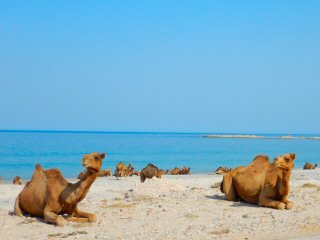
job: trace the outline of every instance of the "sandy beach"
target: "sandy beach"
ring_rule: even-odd
[[[320,170],[311,170],[313,171],[294,170],[291,180],[291,192],[289,196],[295,204],[294,210],[277,210],[260,207],[240,202],[228,202],[220,191],[219,186],[222,176],[205,174],[182,176],[165,176],[161,179],[151,179],[142,184],[137,176],[118,179],[114,177],[98,178],[91,188],[87,196],[79,205],[82,210],[96,213],[98,217],[98,223],[69,223],[63,228],[44,223],[42,219],[27,217],[18,217],[12,214],[15,198],[23,187],[4,182],[0,184],[0,236],[4,239],[58,239],[62,238],[73,239],[207,239],[320,239],[320,205]],[[74,178],[69,181],[76,181]]]

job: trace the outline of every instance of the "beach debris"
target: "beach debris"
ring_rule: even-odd
[[[13,180],[13,184],[18,185],[22,185],[22,181],[20,176],[15,176],[15,178]]]
[[[312,170],[316,168],[317,167],[317,163],[314,165],[310,164],[312,163],[307,162],[306,163],[303,168],[305,170]]]
[[[23,216],[24,212],[34,216],[40,216],[44,217],[45,221],[49,223],[53,223],[61,227],[66,226],[66,220],[76,222],[83,222],[84,218],[88,222],[92,223],[97,221],[96,214],[81,211],[77,206],[78,202],[84,199],[88,191],[92,184],[98,176],[98,172],[101,170],[102,162],[106,155],[105,153],[96,153],[87,154],[83,156],[82,164],[87,170],[85,175],[75,184],[69,182],[65,179],[60,170],[56,169],[51,169],[45,170],[40,164],[36,164],[36,168],[31,180],[24,188],[18,196],[15,202],[14,211],[17,216]],[[65,213],[70,213],[69,217],[65,218],[58,214],[63,214]]]

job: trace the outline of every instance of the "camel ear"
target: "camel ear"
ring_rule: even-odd
[[[101,153],[100,155],[102,159],[104,159],[106,155],[106,153]]]
[[[292,160],[295,160],[296,156],[296,154],[292,153],[290,155]]]

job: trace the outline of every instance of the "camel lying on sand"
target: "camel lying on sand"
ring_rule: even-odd
[[[139,176],[140,176],[140,171],[138,170],[134,172],[134,175]]]
[[[311,170],[316,168],[317,167],[317,163],[314,165],[310,164],[312,163],[307,162],[306,163],[303,168],[305,170]]]
[[[22,185],[22,181],[20,176],[16,176],[13,180],[13,184],[18,185]]]
[[[277,209],[290,209],[293,207],[293,203],[287,199],[290,189],[290,179],[294,166],[295,154],[285,154],[274,159],[274,163],[270,163],[268,156],[261,155],[256,157],[251,165],[238,167],[225,174],[221,183],[221,191],[226,194],[228,201],[235,201],[238,199],[251,203],[257,203],[261,206],[269,207]]]
[[[117,177],[121,177],[132,176],[134,172],[134,168],[131,162],[130,162],[128,166],[125,163],[121,162],[116,166],[115,175]]]
[[[66,225],[66,219],[61,215],[66,214],[70,215],[67,219],[68,221],[79,222],[97,222],[96,214],[81,211],[77,206],[80,201],[84,199],[89,190],[90,187],[97,177],[102,165],[102,161],[105,157],[105,153],[92,153],[83,156],[82,164],[87,170],[84,176],[75,184],[67,182],[67,181],[58,169],[53,169],[45,170],[42,166],[38,164],[30,182],[28,182],[22,191],[18,196],[15,203],[15,214],[21,216],[27,213],[34,216],[44,217],[45,221],[49,223],[53,223],[60,227]]]
[[[223,167],[219,167],[215,170],[215,174],[220,175],[222,175],[231,171],[232,169],[231,168]]]
[[[170,174],[173,175],[181,175],[181,170],[177,167],[174,168],[174,169],[170,171]]]
[[[101,177],[112,176],[112,169],[106,169],[104,170],[99,172],[98,177]]]
[[[186,168],[188,167],[183,166],[181,170],[181,174],[184,175],[190,175],[190,167]]]
[[[146,178],[150,179],[154,177],[154,176],[158,178],[161,178],[161,175],[159,171],[158,167],[157,167],[154,165],[150,163],[150,164],[146,165],[148,166],[146,167],[141,170],[140,177],[141,182],[143,182],[147,179]]]
[[[162,176],[163,175],[165,175],[169,173],[169,170],[166,171],[162,169],[158,169],[158,174]]]

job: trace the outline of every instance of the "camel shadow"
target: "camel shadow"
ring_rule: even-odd
[[[222,200],[226,200],[225,196],[220,195],[216,194],[214,195],[206,195],[205,197],[209,199]]]

